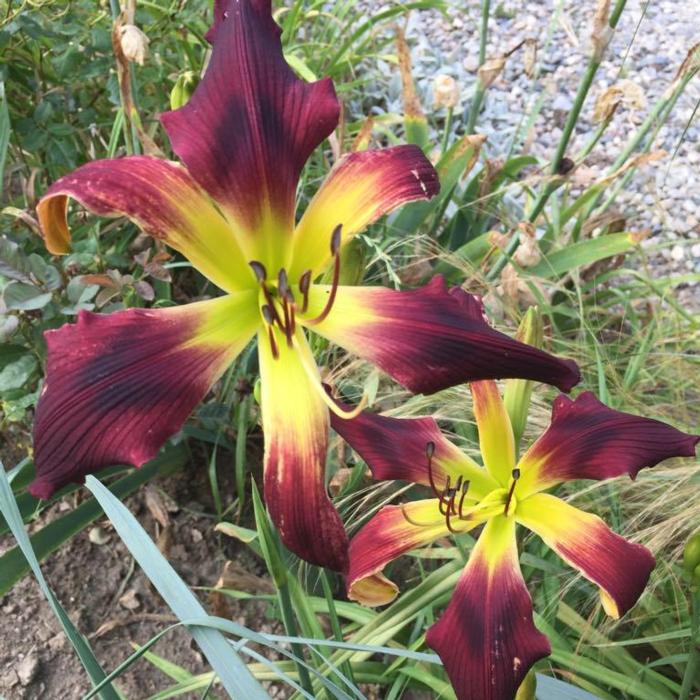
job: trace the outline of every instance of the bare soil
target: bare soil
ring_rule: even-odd
[[[134,651],[132,644],[142,644],[176,619],[148,581],[106,519],[95,524],[100,528],[89,537],[89,530],[79,534],[41,564],[46,578],[78,629],[87,636],[100,663],[109,672]],[[141,489],[125,503],[165,552],[168,559],[190,587],[215,587],[227,561],[233,560],[237,571],[251,574],[248,585],[264,589],[268,584],[263,563],[242,544],[215,532],[211,492],[204,468],[189,464],[182,472]],[[86,674],[33,577],[28,575],[0,600],[3,624],[0,636],[0,696],[10,700],[72,700],[82,697],[91,687]],[[281,631],[275,622],[266,619],[267,603],[251,601],[238,602],[218,594],[199,592],[209,610],[262,632]],[[129,700],[140,700],[175,683],[142,657],[119,678],[117,685]],[[158,642],[151,650],[193,673],[207,672],[208,666],[188,633],[180,627]],[[75,495],[49,507],[29,529],[39,528],[73,505]],[[148,503],[157,492],[161,505],[165,504],[169,525],[164,529],[153,516],[153,503]],[[12,536],[0,537],[0,553],[15,545]],[[200,693],[182,697],[202,698]]]

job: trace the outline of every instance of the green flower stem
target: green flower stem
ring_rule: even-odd
[[[691,609],[691,629],[690,646],[687,663],[685,669],[680,693],[679,700],[688,700],[693,689],[698,679],[700,670],[700,590],[697,586],[693,586],[690,605]]]
[[[569,113],[560,141],[550,167],[550,175],[555,178],[558,173],[574,130],[596,74],[602,62],[601,52],[594,50],[589,61],[586,71],[579,85],[572,109]],[[552,193],[562,184],[564,179],[550,179],[535,201],[527,220],[533,223],[542,211]],[[505,251],[501,254],[487,274],[486,279],[491,282],[497,279],[503,269],[519,245],[519,237],[514,235]],[[614,32],[627,0],[617,0],[608,20],[608,27]]]
[[[484,65],[486,58],[486,49],[488,38],[488,24],[490,13],[490,0],[482,0],[482,8],[480,32],[479,61],[479,68]],[[466,134],[472,134],[474,131],[478,115],[484,98],[485,90],[481,82],[480,78],[478,78],[469,113],[466,129]]]
[[[443,135],[441,146],[441,155],[444,155],[448,149],[450,132],[452,127],[453,117],[453,108],[450,106],[447,110],[446,118]]]

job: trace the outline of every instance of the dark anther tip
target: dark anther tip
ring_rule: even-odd
[[[518,468],[516,468],[512,470],[512,477],[515,481],[516,480],[520,478],[520,469]]]
[[[284,268],[280,268],[278,275],[278,285],[279,291],[282,296],[285,296],[288,289],[288,280],[286,271]]]
[[[426,443],[426,454],[430,459],[434,455],[435,449],[435,443],[431,441],[430,441]]]
[[[299,280],[299,288],[302,294],[304,294],[309,290],[311,279],[311,270],[306,270],[301,276]]]
[[[266,304],[261,307],[261,312],[265,321],[268,325],[272,325],[273,321],[273,316],[271,308]]]
[[[255,275],[258,282],[264,282],[267,276],[266,269],[264,265],[258,261],[250,261],[249,265],[252,269]]]
[[[342,232],[342,224],[338,224],[334,229],[332,233],[331,240],[331,251],[332,255],[336,255],[340,248]]]

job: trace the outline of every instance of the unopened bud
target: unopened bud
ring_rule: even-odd
[[[120,40],[122,52],[127,60],[142,65],[148,53],[149,40],[145,33],[136,26],[132,24],[126,24],[121,27],[120,32]]]
[[[198,76],[193,71],[188,71],[179,75],[173,88],[170,95],[170,106],[173,111],[187,104],[198,84],[199,80]]]
[[[691,578],[693,584],[700,584],[700,530],[691,535],[686,544],[683,553],[683,567],[686,572]]]
[[[531,380],[517,379],[510,379],[506,381],[504,395],[504,403],[512,425],[516,444],[518,444],[525,430],[532,392],[534,384]],[[519,341],[537,348],[542,348],[544,337],[543,321],[537,307],[531,306],[524,315],[518,329],[516,337]]]
[[[441,74],[435,77],[433,87],[433,92],[434,108],[438,109],[443,107],[448,109],[452,109],[457,105],[459,98],[459,88],[455,79],[448,75]]]
[[[261,381],[259,377],[254,384],[253,393],[254,399],[259,406],[261,403]]]
[[[536,674],[531,670],[524,678],[515,696],[515,700],[535,700],[536,696]],[[514,666],[519,659],[514,659]]]

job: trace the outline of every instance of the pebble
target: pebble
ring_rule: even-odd
[[[17,675],[22,686],[28,686],[33,681],[37,674],[39,669],[39,659],[36,652],[30,652],[18,665],[16,671]]]
[[[487,57],[503,56],[530,36],[540,40],[538,55],[540,78],[534,82],[523,70],[522,49],[516,50],[508,59],[504,72],[487,92],[476,128],[487,135],[490,157],[507,152],[521,117],[538,97],[544,96],[544,108],[536,120],[529,152],[544,161],[553,156],[566,115],[570,110],[590,52],[590,30],[596,3],[563,3],[559,22],[553,23],[555,1],[504,0],[491,12]],[[642,87],[647,105],[635,111],[623,105],[619,108],[605,134],[587,161],[604,173],[673,80],[689,49],[697,42],[697,13],[693,3],[679,3],[674,0],[628,0],[610,45],[588,95],[568,151],[574,154],[586,144],[595,125],[592,120],[594,103],[606,88],[615,84],[622,69],[625,78]],[[700,76],[691,81],[651,147],[668,151],[665,159],[640,167],[617,198],[616,207],[625,212],[635,231],[650,227],[657,231],[654,245],[676,239],[680,242],[665,256],[662,251],[650,250],[650,264],[658,276],[686,272],[687,249],[679,244],[687,240],[700,223],[700,146],[700,113],[692,114],[700,98]],[[477,78],[481,2],[477,0],[447,0],[447,15],[432,10],[411,12],[406,34],[412,49],[414,77],[428,107],[432,81],[436,73],[447,73],[455,78],[463,91],[461,103],[468,106]],[[388,67],[387,85],[376,85],[387,97],[387,110],[398,113],[401,109],[400,83],[392,78],[395,71]],[[370,12],[377,12],[382,0],[358,0]],[[541,39],[551,30],[551,39],[545,51]],[[700,284],[692,300],[700,309]],[[460,123],[461,115],[455,114],[455,123]]]

